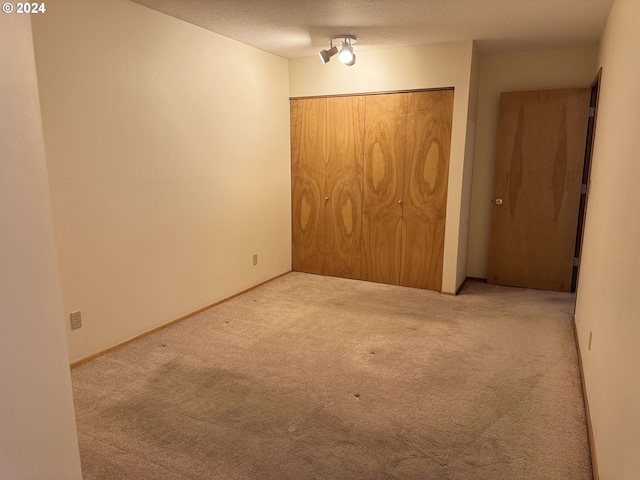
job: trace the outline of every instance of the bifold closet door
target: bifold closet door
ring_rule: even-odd
[[[291,100],[291,147],[292,201],[292,268],[296,271],[312,273],[324,273],[324,211],[325,207],[324,150],[324,130],[326,110],[326,99]]]
[[[360,279],[362,267],[362,179],[363,157],[365,96],[351,96],[349,97],[335,97],[326,99],[325,170],[325,190],[326,194],[325,213],[325,274],[335,276]]]
[[[408,94],[391,94],[366,96],[366,109],[364,151],[363,208],[362,224],[363,228],[363,279],[383,283],[398,284],[400,279],[401,239],[404,164],[407,124]]]
[[[453,102],[453,90],[433,91],[291,100],[292,193],[292,270],[437,290],[441,290],[448,174]]]
[[[402,249],[401,272],[401,285],[441,291],[442,282],[445,224],[454,91],[450,89],[412,93],[408,95],[407,134],[404,176]]]

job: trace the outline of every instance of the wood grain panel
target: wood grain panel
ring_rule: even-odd
[[[580,196],[580,189],[588,118],[589,88],[577,89],[503,93],[501,98],[494,191],[494,199],[501,198],[504,204],[493,206],[488,279],[492,283],[570,292]]]
[[[392,94],[366,97],[366,108],[364,154],[363,201],[362,223],[363,227],[363,264],[362,279],[393,284],[399,284],[401,237],[402,198],[407,121],[408,94]]]
[[[361,278],[362,252],[362,187],[365,97],[361,96],[327,98],[327,106],[325,176],[325,186],[328,198],[325,213],[325,274],[330,275],[357,279]]]
[[[407,144],[404,179],[403,210],[403,241],[401,271],[401,285],[441,291],[442,281],[445,225],[454,92],[450,90],[410,93],[408,99]]]
[[[291,153],[292,197],[292,270],[310,273],[324,273],[324,181],[324,135],[326,108],[326,99],[291,100]]]

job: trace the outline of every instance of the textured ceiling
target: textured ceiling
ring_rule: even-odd
[[[327,47],[331,37],[341,34],[357,35],[357,50],[471,40],[477,40],[481,53],[506,52],[596,45],[603,29],[613,0],[329,0],[323,1],[283,0],[135,0],[135,2],[166,14],[258,48],[286,58],[292,58],[315,55],[321,49]]]

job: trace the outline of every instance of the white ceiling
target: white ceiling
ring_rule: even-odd
[[[357,35],[356,50],[472,40],[477,40],[481,53],[508,52],[596,45],[604,27],[613,0],[321,0],[133,0],[140,4],[225,36],[286,58],[292,58],[315,55],[320,49],[327,48],[331,37],[341,34]]]

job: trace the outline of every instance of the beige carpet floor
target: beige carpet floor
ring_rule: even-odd
[[[592,479],[584,408],[572,326],[573,295],[495,286],[470,280],[457,298],[415,289],[296,273],[291,273],[230,301],[73,369],[72,375],[84,480],[115,479],[195,480],[200,479]]]

